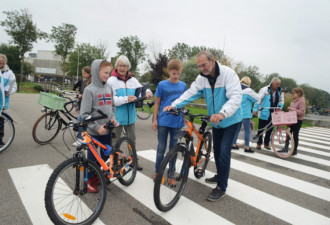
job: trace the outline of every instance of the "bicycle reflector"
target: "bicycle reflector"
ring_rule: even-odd
[[[112,148],[110,147],[112,146],[106,145],[107,149],[106,150],[102,148],[102,150],[105,156],[107,156],[111,155]]]
[[[68,219],[72,220],[76,220],[76,217],[73,216],[69,214],[63,213],[63,216]]]

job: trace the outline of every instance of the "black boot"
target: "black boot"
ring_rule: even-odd
[[[297,148],[295,147],[293,152],[292,155],[292,156],[297,155]]]
[[[286,141],[284,148],[278,152],[284,152],[282,153],[287,152],[288,152],[289,145],[289,141]]]

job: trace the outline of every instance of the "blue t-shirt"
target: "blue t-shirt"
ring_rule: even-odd
[[[155,96],[160,98],[161,99],[160,104],[158,118],[158,126],[162,126],[174,128],[182,128],[184,125],[183,117],[181,113],[179,116],[172,115],[168,113],[170,112],[163,112],[163,108],[167,106],[169,106],[187,90],[187,86],[184,82],[180,81],[177,83],[172,83],[168,80],[164,80],[164,81],[159,82],[156,90]]]

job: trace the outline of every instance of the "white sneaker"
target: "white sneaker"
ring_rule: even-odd
[[[76,147],[81,145],[81,141],[83,141],[81,139],[77,139],[72,145],[72,146]]]

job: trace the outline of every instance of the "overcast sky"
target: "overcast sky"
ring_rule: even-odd
[[[246,67],[252,65],[258,66],[262,75],[277,72],[282,76],[295,79],[298,84],[308,83],[312,86],[330,92],[330,0],[324,0],[229,0],[90,0],[11,0],[1,4],[0,21],[4,20],[5,16],[1,11],[16,10],[27,8],[32,15],[34,21],[39,29],[49,33],[52,26],[56,26],[66,23],[74,24],[78,29],[76,40],[80,43],[85,42],[95,44],[101,41],[108,41],[110,57],[116,55],[117,51],[116,44],[120,38],[131,35],[136,35],[145,43],[150,46],[156,46],[157,50],[164,51],[179,42],[184,42],[190,46],[199,45],[216,48],[224,49],[225,53],[236,62],[241,61]],[[54,50],[53,44],[40,41],[34,45],[34,53],[38,50]],[[7,43],[10,39],[0,26],[0,43]]]

